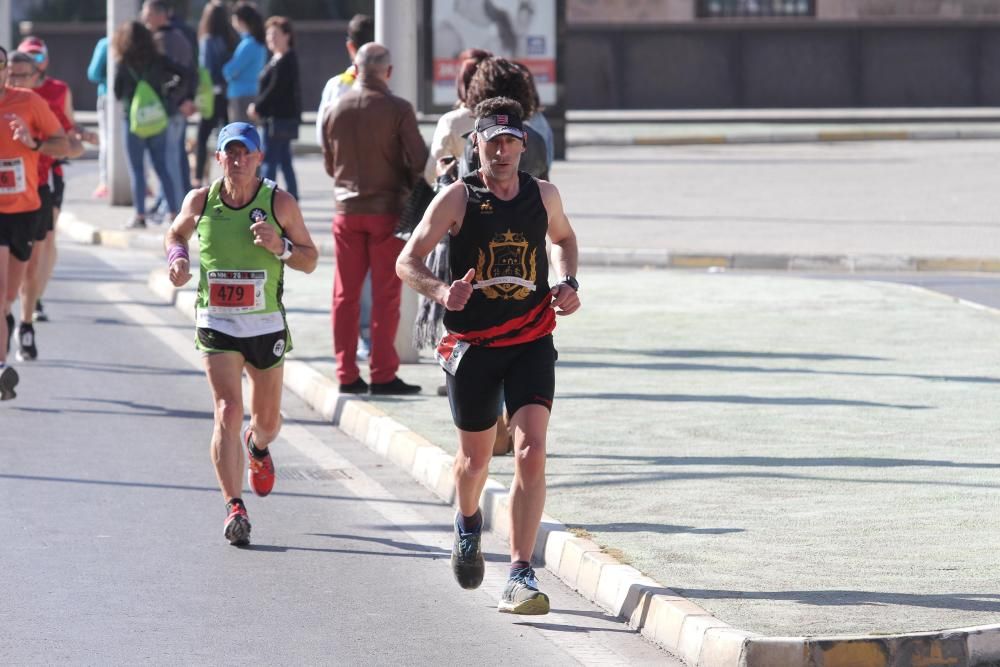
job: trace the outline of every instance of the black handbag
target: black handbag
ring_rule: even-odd
[[[408,241],[413,231],[422,218],[424,213],[436,194],[435,190],[428,184],[424,178],[419,177],[403,207],[394,232],[395,237]]]

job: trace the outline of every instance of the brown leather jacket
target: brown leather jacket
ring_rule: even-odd
[[[342,95],[328,112],[323,123],[323,153],[326,172],[334,179],[336,212],[347,214],[399,214],[414,183],[421,177],[428,155],[428,150],[419,132],[414,109],[408,101],[393,95],[382,80],[364,80]]]

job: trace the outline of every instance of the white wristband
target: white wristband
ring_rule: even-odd
[[[286,261],[291,257],[292,253],[294,247],[291,241],[287,238],[283,238],[284,248],[284,252],[281,254],[275,254],[275,257],[282,261]]]

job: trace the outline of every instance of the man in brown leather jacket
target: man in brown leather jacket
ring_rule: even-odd
[[[429,153],[419,132],[413,105],[389,92],[388,83],[392,70],[389,50],[374,41],[359,49],[354,64],[358,78],[352,89],[342,95],[326,117],[323,127],[323,150],[325,171],[334,179],[336,211],[333,223],[336,260],[332,317],[338,383],[342,393],[407,394],[420,392],[420,387],[405,383],[396,376],[400,360],[393,344],[400,320],[401,283],[395,272],[395,263],[404,243],[393,234],[399,214],[414,183],[420,178]],[[370,385],[361,378],[356,359],[362,283],[370,266],[372,278]]]

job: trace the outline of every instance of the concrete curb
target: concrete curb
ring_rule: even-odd
[[[1000,272],[1000,258],[922,257],[887,255],[831,255],[675,253],[667,250],[623,248],[583,248],[579,250],[580,266],[615,267],[738,270],[810,271],[855,273],[860,272]],[[152,232],[103,229],[81,220],[70,209],[61,213],[58,230],[75,242],[87,245],[101,245],[118,248],[162,252],[162,234],[166,228],[153,228]],[[334,257],[333,240],[324,240],[318,244],[321,258]]]
[[[543,514],[533,558],[590,601],[627,621],[628,625],[694,667],[881,667],[918,665],[977,665],[1000,660],[1000,624],[934,632],[878,636],[792,637],[766,637],[731,627],[698,605],[606,553],[598,544],[569,532],[563,523]],[[395,420],[364,399],[340,395],[335,382],[304,363],[290,358],[286,363],[284,385],[347,434],[400,467],[450,505],[454,503],[452,468],[454,457]],[[501,483],[489,478],[480,500],[486,528],[509,541],[508,490]],[[177,290],[169,282],[165,268],[151,270],[147,284],[152,291],[193,319],[195,291],[190,288]]]

